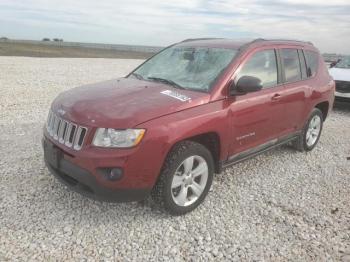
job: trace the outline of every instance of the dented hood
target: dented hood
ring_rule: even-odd
[[[209,102],[209,94],[200,92],[176,89],[169,85],[156,82],[151,82],[128,78],[123,78],[84,86],[71,89],[60,94],[54,101],[52,105],[52,109],[55,113],[60,115],[65,119],[87,126],[118,128],[130,128],[147,121],[158,117],[176,112],[203,104]]]

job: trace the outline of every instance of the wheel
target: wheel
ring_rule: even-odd
[[[214,172],[214,163],[212,155],[208,149],[202,145],[198,143],[190,141],[184,141],[177,144],[168,155],[165,161],[157,182],[152,191],[152,197],[156,202],[170,213],[174,215],[182,215],[195,209],[205,198],[211,186]]]
[[[317,144],[320,137],[323,125],[323,115],[321,111],[317,108],[314,108],[306,124],[303,129],[301,134],[298,138],[298,139],[293,142],[293,145],[297,150],[302,151],[311,151],[316,145]]]

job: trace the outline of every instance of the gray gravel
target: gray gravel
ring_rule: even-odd
[[[326,123],[318,146],[310,153],[298,153],[285,146],[232,167],[215,177],[213,187],[206,200],[197,210],[183,217],[172,217],[159,211],[152,202],[120,204],[103,203],[91,200],[69,191],[52,177],[44,166],[41,145],[42,128],[51,101],[59,92],[78,85],[123,76],[142,61],[135,60],[81,59],[56,59],[0,57],[0,246],[0,260],[88,260],[176,260],[278,260],[339,260],[350,261],[350,159],[350,105],[334,110]]]

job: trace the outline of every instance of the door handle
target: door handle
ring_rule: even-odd
[[[272,100],[274,100],[275,101],[280,99],[281,97],[281,95],[277,93],[278,94],[274,94],[271,99]]]

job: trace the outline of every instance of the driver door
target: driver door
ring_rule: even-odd
[[[230,106],[231,120],[231,128],[232,132],[229,156],[230,160],[258,149],[262,146],[276,142],[278,137],[283,133],[283,125],[285,114],[283,98],[284,87],[280,84],[276,51],[273,49],[260,49],[251,53],[239,67],[234,75],[234,81],[236,85],[239,78],[243,76],[251,76],[259,78],[262,84],[262,90],[232,97],[232,102]]]

